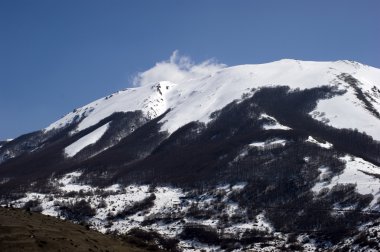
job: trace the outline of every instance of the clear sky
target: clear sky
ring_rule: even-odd
[[[153,66],[156,62],[168,59],[175,49],[188,56],[197,62],[211,58],[228,65],[268,62],[284,58],[326,61],[344,59],[354,60],[380,68],[380,0],[320,0],[316,1],[296,0],[260,0],[254,1],[224,0],[171,0],[102,0],[0,0],[0,139],[13,138],[21,134],[43,128],[75,108],[131,85],[131,81],[136,74]]]

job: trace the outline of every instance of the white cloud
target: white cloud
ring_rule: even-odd
[[[226,65],[218,63],[214,60],[211,59],[197,64],[191,61],[190,57],[179,55],[177,50],[172,53],[169,60],[156,63],[156,65],[146,71],[138,73],[133,82],[134,86],[142,86],[146,85],[160,81],[170,81],[174,83],[181,84],[189,80],[202,78],[212,74],[221,69],[227,66]]]

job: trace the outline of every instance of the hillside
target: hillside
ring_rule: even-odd
[[[83,226],[60,220],[56,218],[36,213],[28,212],[24,210],[5,208],[0,208],[0,250],[12,252],[25,251],[87,251],[105,251],[142,252],[147,250],[137,248],[130,244],[92,230],[88,230]]]
[[[0,149],[0,203],[19,207],[32,206],[38,208],[43,214],[62,217],[75,222],[86,222],[99,232],[120,234],[133,233],[163,248],[174,251],[251,250],[257,251],[304,250],[337,250],[352,247],[354,252],[378,248],[380,223],[380,70],[353,61],[320,62],[281,60],[272,63],[228,67],[223,65],[173,66],[172,62],[161,63],[138,76],[135,87],[117,92],[74,110],[44,129],[23,135],[11,141],[4,142]]]

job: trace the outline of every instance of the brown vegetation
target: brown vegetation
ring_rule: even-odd
[[[57,219],[53,217],[18,209],[0,208],[0,251],[7,251],[11,252],[16,251],[89,251],[122,251],[139,252],[145,250],[134,247],[131,244],[100,233],[92,230],[88,230],[86,227]]]

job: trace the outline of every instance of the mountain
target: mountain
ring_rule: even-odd
[[[352,61],[318,62],[291,60],[281,60],[267,64],[211,67],[204,65],[181,68],[168,79],[156,80],[164,70],[161,64],[139,76],[153,76],[154,81],[141,81],[139,86],[114,93],[75,110],[40,131],[30,133],[0,144],[0,189],[3,204],[11,203],[19,207],[32,203],[41,207],[42,213],[78,221],[85,221],[101,232],[136,232],[170,250],[254,249],[259,250],[343,249],[364,250],[378,248],[380,173],[380,70]],[[82,214],[77,204],[84,204],[91,215]]]
[[[193,121],[208,122],[212,112],[219,110],[235,100],[239,100],[244,93],[250,93],[253,88],[257,89],[264,86],[287,86],[293,89],[308,89],[326,85],[347,92],[343,95],[334,97],[320,102],[313,112],[313,117],[319,120],[330,120],[329,125],[339,128],[358,128],[380,141],[380,127],[378,123],[380,106],[380,91],[377,85],[380,76],[379,70],[359,63],[346,61],[332,62],[304,62],[293,60],[282,60],[274,63],[255,65],[247,65],[232,67],[227,67],[216,72],[212,72],[201,79],[193,79],[187,80],[181,85],[165,81],[142,87],[128,89],[93,102],[72,112],[46,128],[47,131],[70,124],[83,118],[75,131],[80,131],[94,125],[100,121],[116,112],[124,112],[141,110],[147,118],[154,119],[169,109],[173,109],[162,121],[166,121],[161,129],[172,133],[182,126]],[[353,116],[354,120],[346,119]],[[193,113],[195,108],[198,113]],[[347,109],[338,109],[343,107]]]

